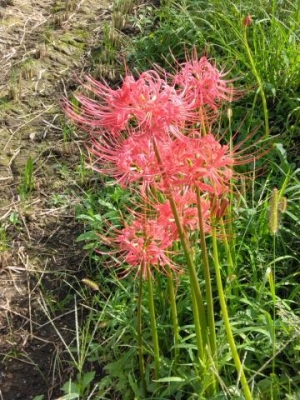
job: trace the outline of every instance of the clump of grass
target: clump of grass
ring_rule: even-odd
[[[34,189],[35,186],[34,181],[34,160],[32,156],[30,156],[26,162],[24,168],[23,175],[21,181],[19,185],[19,194],[21,199],[23,200],[31,194]]]
[[[123,30],[126,25],[128,16],[131,12],[136,1],[132,0],[117,0],[113,2],[112,21],[112,26],[117,30]]]
[[[47,54],[47,49],[46,44],[47,43],[43,42],[39,44],[38,43],[36,50],[36,58],[42,59],[41,60],[45,58]]]
[[[9,238],[7,232],[6,226],[1,221],[0,228],[0,254],[6,251],[9,247]]]
[[[11,100],[18,101],[21,99],[22,95],[22,85],[23,77],[21,71],[14,69],[13,69],[11,73],[11,76],[9,80],[8,89],[8,99]]]

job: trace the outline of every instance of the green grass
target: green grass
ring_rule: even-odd
[[[34,161],[31,155],[26,162],[24,166],[23,176],[19,185],[19,193],[21,200],[23,200],[31,194],[34,189]]]
[[[300,74],[299,68],[300,10],[299,2],[287,1],[242,2],[224,1],[207,1],[186,0],[178,2],[170,1],[157,10],[155,16],[158,22],[154,30],[149,31],[149,25],[145,24],[144,34],[134,40],[133,50],[129,61],[141,70],[149,68],[152,63],[157,63],[168,68],[174,64],[174,60],[183,61],[186,53],[196,46],[199,55],[204,54],[215,59],[218,66],[230,71],[228,78],[237,80],[235,85],[240,85],[246,95],[241,102],[244,117],[246,110],[251,110],[252,115],[256,116],[253,120],[253,126],[262,120],[262,115],[267,112],[271,134],[284,134],[287,142],[292,143],[299,135],[299,96]],[[252,16],[253,23],[245,31],[243,20],[248,13]],[[263,95],[266,100],[267,111],[261,107]]]

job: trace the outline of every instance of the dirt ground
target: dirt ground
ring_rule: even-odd
[[[59,387],[69,376],[68,364],[58,365],[58,360],[63,359],[63,347],[46,314],[50,307],[44,302],[48,292],[52,302],[61,302],[73,293],[70,285],[82,278],[81,268],[85,255],[75,239],[82,232],[82,228],[74,216],[78,188],[85,178],[80,175],[81,146],[83,138],[75,135],[69,140],[69,129],[61,108],[60,99],[71,92],[77,85],[75,75],[81,76],[92,68],[90,49],[97,48],[101,39],[101,24],[110,19],[111,2],[107,0],[60,1],[56,0],[0,0],[0,53],[1,61],[0,86],[0,295],[0,400],[28,400],[43,394],[45,399],[55,399],[62,395]],[[74,310],[69,312],[63,311],[54,323],[67,342],[73,339]],[[30,162],[33,162],[34,190],[21,198],[31,184],[24,188],[24,174],[30,175]]]

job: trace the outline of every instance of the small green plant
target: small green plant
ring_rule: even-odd
[[[67,194],[53,193],[49,202],[50,204],[51,205],[55,207],[59,207],[67,204],[68,202],[68,196]]]
[[[18,211],[13,211],[9,213],[8,218],[3,219],[0,223],[0,253],[5,251],[9,249],[10,237],[10,230],[13,226],[17,231],[20,231],[23,224],[22,220]]]
[[[19,101],[22,95],[22,74],[20,70],[13,69],[11,73],[11,76],[9,80],[9,88],[8,99],[10,100]]]
[[[9,240],[6,227],[1,221],[0,223],[0,253],[5,251],[8,249],[9,245]]]
[[[86,156],[83,154],[81,154],[80,157],[80,163],[77,167],[76,170],[76,174],[78,183],[81,187],[85,187],[90,180],[93,175],[93,172],[89,166],[87,166],[86,161]]]
[[[97,397],[92,397],[98,386],[93,384],[96,376],[96,371],[92,369],[94,359],[102,347],[102,344],[98,343],[96,336],[100,329],[104,327],[103,319],[106,299],[103,300],[104,309],[99,313],[97,309],[90,308],[89,311],[84,311],[79,303],[76,295],[73,299],[74,308],[73,312],[75,329],[74,334],[75,339],[70,344],[63,333],[56,324],[54,316],[57,312],[58,308],[52,304],[46,297],[42,297],[40,302],[41,307],[57,335],[60,339],[64,347],[64,352],[67,353],[68,364],[72,364],[76,372],[76,376],[64,377],[64,383],[61,390],[66,394],[61,398],[70,399],[68,398],[80,399],[84,398],[88,399],[92,399]],[[81,293],[77,292],[80,296],[80,301],[85,305],[89,296],[87,291],[82,290]],[[84,320],[80,320],[83,310],[84,312]],[[81,288],[85,288],[83,282]]]
[[[88,396],[88,395],[91,391],[91,384],[94,379],[95,375],[95,371],[90,371],[82,374],[77,374],[76,379],[72,380],[71,379],[63,385],[62,390],[65,394],[66,395],[62,398],[73,399],[81,399],[84,395]]]
[[[27,196],[31,194],[34,189],[34,160],[32,156],[30,156],[25,164],[24,169],[23,176],[20,184],[19,185],[19,194],[21,199],[24,200]]]
[[[76,134],[74,131],[74,129],[71,125],[67,124],[65,124],[62,129],[62,135],[64,143],[66,144],[66,143],[71,141],[75,139],[74,138]]]
[[[28,80],[30,81],[34,77],[35,71],[35,66],[37,62],[38,61],[31,59],[33,58],[27,58],[22,64],[20,68],[21,73],[22,77],[24,80]]]
[[[114,0],[113,2],[112,23],[113,28],[117,30],[122,30],[125,26],[126,25],[129,14],[131,13],[135,3],[135,0]]]

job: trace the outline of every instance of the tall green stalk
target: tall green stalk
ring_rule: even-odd
[[[152,336],[154,351],[154,355],[155,375],[155,379],[159,379],[160,373],[160,357],[159,344],[157,330],[157,326],[155,313],[155,309],[153,291],[152,277],[150,269],[150,265],[146,265],[147,270],[147,274],[148,292],[148,299],[150,315],[150,319]]]
[[[272,314],[272,325],[271,329],[272,329],[271,333],[272,341],[272,380],[271,378],[272,386],[272,399],[274,398],[273,394],[274,388],[274,381],[276,378],[275,368],[276,364],[276,288],[275,284],[276,264],[276,236],[274,233],[273,238],[273,271],[271,270],[268,276],[270,288],[272,299],[272,309],[273,307]]]
[[[170,302],[171,308],[171,315],[173,327],[174,337],[174,363],[177,364],[179,360],[180,354],[179,343],[180,345],[179,325],[178,321],[177,308],[176,301],[174,284],[173,279],[173,275],[170,267],[167,267],[167,272],[168,272],[167,276],[168,288]]]
[[[192,307],[194,322],[195,326],[196,338],[197,348],[199,361],[199,365],[200,373],[201,373],[203,369],[202,366],[204,363],[204,351],[201,328],[201,323],[199,318],[199,314],[198,310],[196,297],[194,291],[191,291]]]
[[[278,233],[280,222],[280,204],[283,192],[283,188],[279,191],[275,188],[274,188],[271,195],[270,202],[269,225],[270,232],[273,238],[273,268],[268,275],[268,277],[272,299],[272,306],[273,310],[272,321],[272,330],[271,334],[272,340],[272,393],[273,391],[273,383],[275,376],[275,367],[276,345],[276,332],[275,328],[276,312],[276,291],[275,287],[276,267],[276,234]]]
[[[143,353],[142,329],[142,304],[143,282],[143,276],[144,275],[140,274],[139,285],[138,299],[137,320],[137,326],[138,342],[139,364],[142,388],[143,394],[146,395],[147,391],[147,387],[145,377],[145,369]]]
[[[247,34],[248,25],[246,23],[243,28],[243,37],[245,48],[251,67],[252,72],[257,82],[259,89],[264,113],[265,129],[265,136],[268,137],[270,133],[269,124],[269,115],[266,98],[263,83],[260,76],[258,71],[257,70],[254,59],[253,54],[249,45]]]
[[[221,228],[222,234],[223,244],[224,244],[227,262],[227,276],[228,282],[230,282],[227,289],[226,290],[227,295],[231,295],[232,291],[232,286],[234,295],[238,296],[238,287],[236,283],[233,282],[237,279],[234,275],[235,271],[235,265],[233,260],[232,253],[228,239],[228,235],[226,232],[224,223],[223,218],[220,218],[219,223]],[[232,233],[232,229],[230,229],[231,231],[231,235]]]
[[[204,223],[202,210],[201,203],[201,197],[199,187],[196,188],[197,201],[198,217],[199,221],[200,241],[201,249],[202,265],[204,274],[205,282],[206,293],[207,311],[207,317],[209,329],[209,340],[211,353],[213,358],[215,357],[217,345],[216,344],[215,316],[214,315],[214,306],[212,290],[210,271],[208,256],[205,237]]]
[[[194,317],[197,312],[199,320],[201,331],[203,347],[202,351],[201,358],[204,359],[204,349],[208,343],[208,337],[207,326],[206,313],[205,308],[196,270],[194,262],[192,256],[193,253],[191,249],[187,238],[183,229],[177,209],[176,204],[172,196],[170,196],[169,199],[172,211],[175,221],[184,253],[188,269],[189,276],[191,285],[191,289],[196,300],[197,310],[193,309]],[[198,350],[201,352],[201,349]]]
[[[225,328],[228,341],[230,346],[236,369],[240,378],[244,395],[246,400],[252,400],[251,390],[246,379],[244,371],[243,366],[240,360],[237,349],[234,339],[231,327],[227,308],[221,276],[219,260],[218,249],[217,236],[216,227],[213,223],[212,232],[213,256],[215,269],[218,292],[219,299],[222,313],[222,316]]]

